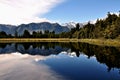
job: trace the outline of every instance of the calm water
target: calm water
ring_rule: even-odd
[[[113,47],[101,46],[91,45],[83,43],[8,43],[10,44],[1,43],[0,46],[0,80],[120,80],[120,47]]]

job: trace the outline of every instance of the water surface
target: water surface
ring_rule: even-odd
[[[1,42],[0,47],[0,67],[1,65],[0,72],[0,80],[120,80],[120,47],[116,47],[100,46],[92,45],[84,43],[16,43],[2,44]]]

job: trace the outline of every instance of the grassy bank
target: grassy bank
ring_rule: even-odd
[[[5,43],[18,42],[78,42],[78,39],[74,39],[64,38],[1,38],[0,41],[0,43]]]
[[[82,42],[96,45],[110,46],[120,46],[120,40],[115,39],[111,40],[113,39],[76,39],[62,38],[1,38],[0,41],[0,43],[7,43],[20,42]]]
[[[112,46],[119,47],[120,45],[120,40],[114,39],[79,39],[79,42],[82,42],[96,45],[107,46]]]

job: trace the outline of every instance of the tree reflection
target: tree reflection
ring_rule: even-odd
[[[79,57],[81,53],[83,53],[88,56],[88,59],[93,56],[95,56],[98,62],[104,64],[105,64],[109,67],[108,68],[107,70],[109,71],[113,68],[118,68],[119,70],[120,66],[120,47],[114,47],[102,46],[92,45],[84,43],[48,43],[44,42],[40,43],[16,43],[15,45],[9,44],[4,44],[6,43],[2,44],[1,42],[0,47],[1,48],[0,53],[7,53],[6,48],[9,49],[13,48],[12,49],[15,47],[14,52],[18,51],[19,52],[24,53],[22,54],[27,53],[33,55],[42,55],[47,56],[52,54],[56,55],[60,53],[62,51],[69,51],[67,50],[71,49],[71,52],[76,52],[76,56]],[[11,45],[13,47],[9,48],[7,47],[7,45]]]
[[[109,71],[113,68],[120,68],[120,47],[114,47],[102,46],[92,45],[84,43],[80,43],[76,44],[73,44],[74,48],[73,52],[74,51],[78,51],[79,49],[79,51],[84,53],[84,54],[88,56],[88,58],[93,57],[91,56],[95,56],[98,62],[101,63],[106,64],[108,67],[108,71]],[[77,53],[76,55],[78,55]]]
[[[10,43],[8,44],[4,43],[0,43],[0,48],[4,48],[8,45],[12,45]]]

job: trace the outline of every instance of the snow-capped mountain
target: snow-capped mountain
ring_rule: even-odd
[[[75,22],[68,22],[70,23],[65,23],[61,25],[68,27],[70,29],[75,28],[77,23]],[[83,24],[81,23],[79,23],[80,27],[83,27]]]
[[[65,23],[61,25],[66,26],[70,29],[75,28],[76,27],[76,23],[74,22],[68,22],[70,23]]]

